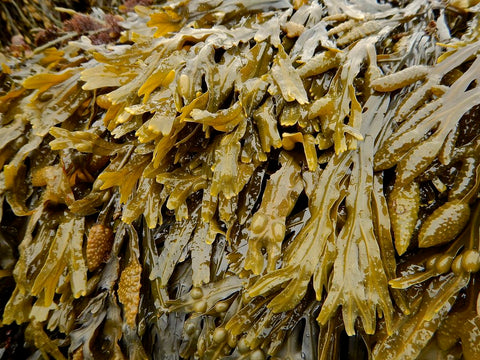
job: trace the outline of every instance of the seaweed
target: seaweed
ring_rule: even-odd
[[[214,1],[195,0],[162,2],[128,1],[117,8],[98,7],[85,14],[64,8],[55,29],[45,22],[34,49],[17,39],[0,58],[0,252],[0,282],[4,296],[1,325],[22,333],[26,343],[22,351],[38,358],[227,359],[338,358],[345,341],[355,344],[354,354],[375,359],[478,358],[478,273],[480,269],[480,166],[478,6],[474,0],[432,4],[418,0],[397,2],[351,1]],[[0,345],[9,355],[7,341]]]

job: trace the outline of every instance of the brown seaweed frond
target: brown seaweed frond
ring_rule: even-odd
[[[0,56],[0,227],[0,279],[11,279],[1,324],[26,324],[25,339],[44,356],[57,358],[166,358],[173,356],[190,359],[334,358],[343,331],[359,339],[373,359],[412,359],[456,355],[473,359],[480,356],[478,344],[477,274],[480,269],[479,216],[480,163],[478,14],[472,2],[431,3],[417,0],[403,2],[399,7],[365,1],[320,3],[284,0],[211,2],[196,0],[151,5],[149,1],[124,2],[122,18],[96,10],[88,14],[75,13],[59,27],[48,27],[37,39],[48,42],[30,52],[19,40],[18,59]],[[21,224],[20,231],[4,231],[10,223]]]

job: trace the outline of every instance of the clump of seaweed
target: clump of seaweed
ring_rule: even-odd
[[[95,31],[105,31],[93,15],[74,14],[66,25],[77,36],[70,41],[49,42],[22,59],[1,56],[0,117],[0,226],[0,275],[10,295],[3,308],[2,325],[23,324],[24,337],[34,356],[81,359],[105,358],[154,359],[338,359],[343,332],[358,339],[357,355],[378,359],[480,358],[478,276],[480,268],[480,170],[479,15],[477,1],[428,2],[417,0],[399,2],[395,6],[365,0],[343,1],[217,1],[190,0],[153,5],[149,1],[121,5],[123,18],[108,17],[113,34],[98,40]]]
[[[0,45],[6,46],[11,44],[12,38],[21,36],[28,45],[32,45],[35,41],[37,37],[37,32],[47,29],[52,31],[61,25],[63,19],[62,14],[55,10],[57,7],[66,8],[79,11],[86,11],[89,7],[93,5],[94,1],[62,0],[6,0],[1,2],[0,7],[0,26],[2,30],[0,37]],[[100,0],[97,5],[100,6]]]

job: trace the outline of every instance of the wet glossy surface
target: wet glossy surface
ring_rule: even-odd
[[[10,299],[3,304],[2,325],[24,324],[28,349],[59,359],[147,358],[224,359],[338,358],[343,335],[356,336],[354,355],[371,354],[372,359],[477,359],[479,353],[478,274],[480,267],[479,203],[480,169],[479,15],[471,2],[451,1],[449,5],[413,0],[394,6],[368,1],[329,1],[326,6],[306,1],[194,1],[139,7],[124,16],[124,33],[109,45],[92,43],[96,38],[71,34],[73,42],[57,42],[21,59],[1,55],[0,92],[0,250],[0,281]],[[20,224],[17,232],[7,231],[11,223]]]

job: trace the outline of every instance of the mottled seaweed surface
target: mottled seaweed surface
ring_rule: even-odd
[[[351,359],[480,359],[480,200],[480,5],[478,0],[319,1],[293,0],[184,0],[162,2],[130,0],[110,7],[92,2],[87,14],[57,7],[55,27],[37,19],[36,47],[17,34],[0,54],[0,358],[61,359],[337,359],[349,343]],[[12,3],[0,3],[0,14],[11,21]],[[7,27],[12,34],[28,27],[21,18]],[[37,9],[38,2],[23,0]]]

